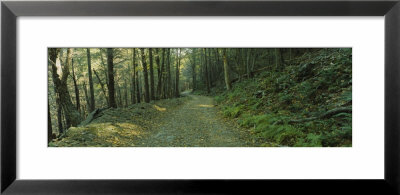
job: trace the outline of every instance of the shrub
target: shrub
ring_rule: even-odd
[[[229,117],[236,118],[241,114],[241,110],[243,109],[243,106],[229,106],[225,107],[223,112],[225,116]]]

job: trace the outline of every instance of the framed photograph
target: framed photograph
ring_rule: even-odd
[[[165,193],[202,194],[250,194],[273,192],[284,194],[302,193],[315,194],[344,194],[365,193],[400,194],[399,161],[399,101],[400,79],[399,38],[400,6],[398,0],[378,1],[268,1],[1,1],[1,192],[7,194],[155,194]]]

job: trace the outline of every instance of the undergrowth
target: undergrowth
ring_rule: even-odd
[[[339,113],[330,117],[295,123],[290,121],[318,116],[332,109],[340,107],[351,107],[352,101],[352,58],[351,49],[328,49],[306,54],[287,62],[281,70],[274,70],[264,71],[252,78],[233,83],[233,89],[229,91],[223,90],[216,91],[215,100],[224,116],[236,119],[241,126],[251,129],[256,137],[285,146],[312,147],[325,147],[352,146],[352,113]]]

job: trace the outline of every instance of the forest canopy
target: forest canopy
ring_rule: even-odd
[[[202,147],[215,146],[251,146],[340,147],[352,145],[352,48],[347,48],[48,48],[48,138],[49,146],[126,146],[165,147],[188,146]]]

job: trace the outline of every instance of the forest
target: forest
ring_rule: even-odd
[[[352,147],[352,48],[347,48],[48,48],[48,147],[55,147]]]

